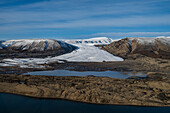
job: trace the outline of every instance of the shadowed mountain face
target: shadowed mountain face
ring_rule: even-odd
[[[62,41],[53,40],[49,39],[27,39],[25,40],[14,40],[4,41],[0,41],[0,57],[3,58],[34,58],[52,56],[56,56],[71,52],[77,48],[77,47],[74,46],[66,43]]]
[[[115,55],[125,58],[125,59],[130,58],[135,58],[142,55],[150,57],[157,58],[170,59],[170,38],[124,38],[126,39],[121,39],[123,40],[116,41],[102,48],[103,49]]]

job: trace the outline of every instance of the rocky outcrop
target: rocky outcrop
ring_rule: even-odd
[[[27,39],[23,40],[17,40],[1,41],[0,44],[0,57],[3,58],[13,58],[20,57],[24,58],[35,57],[43,57],[52,56],[56,56],[71,52],[72,51],[76,49],[76,47],[72,45],[66,43],[62,41],[60,41],[49,39]]]
[[[122,57],[126,59],[127,58],[136,58],[142,56],[146,56],[156,58],[170,59],[170,39],[168,38],[126,38],[112,43],[108,45],[101,48],[115,55]]]

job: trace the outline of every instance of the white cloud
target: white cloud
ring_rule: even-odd
[[[17,6],[4,7],[0,8],[1,12],[0,13],[1,24],[15,24],[27,22],[33,22],[31,23],[38,22],[42,22],[41,25],[45,22],[51,22],[64,20],[67,21],[75,21],[85,19],[89,20],[92,19],[101,19],[105,20],[105,18],[107,19],[120,18],[120,19],[125,17],[126,18],[139,15],[144,16],[146,16],[145,14],[157,12],[161,9],[152,2],[157,2],[160,0],[147,0],[139,1],[129,0],[130,2],[124,1],[126,2],[109,2],[106,0],[105,2],[101,2],[93,3],[89,0],[63,0],[61,1],[48,1],[40,2],[29,4]],[[148,16],[152,16],[154,15],[146,15]]]
[[[87,38],[96,37],[107,37],[117,39],[118,38],[133,37],[169,37],[170,36],[170,32],[111,32],[109,33],[97,33],[89,35],[82,35],[78,37],[82,37]]]
[[[134,27],[138,28],[143,27],[148,27],[170,26],[170,14],[166,10],[170,9],[169,4],[159,5],[159,3],[167,2],[170,0],[144,0],[140,1],[136,0],[95,0],[95,2],[91,0],[49,0],[47,1],[43,1],[34,3],[24,4],[26,5],[21,4],[13,5],[7,6],[9,5],[0,6],[0,36],[6,36],[9,34],[13,34],[20,33],[24,34],[33,32],[35,30],[39,30],[44,29],[43,33],[47,31],[52,28],[53,30],[56,29],[66,29],[71,31],[77,29],[82,28],[86,29],[90,28],[99,29],[104,29],[110,27],[129,27],[133,28]],[[6,1],[3,0],[2,4]]]

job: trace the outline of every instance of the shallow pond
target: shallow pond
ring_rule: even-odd
[[[108,105],[99,105],[82,103],[69,101],[63,100],[56,100],[58,99],[52,100],[38,99],[32,98],[16,95],[1,93],[0,94],[0,113],[170,113],[170,107],[145,107],[127,106]]]
[[[101,72],[97,71],[99,72],[95,71],[82,71],[84,72],[77,71],[61,70],[54,70],[50,71],[38,71],[25,73],[23,74],[30,75],[40,75],[55,76],[84,76],[93,75],[99,77],[105,77],[118,78],[125,79],[132,76],[146,77],[146,74],[142,72],[125,72],[109,71],[103,71]]]

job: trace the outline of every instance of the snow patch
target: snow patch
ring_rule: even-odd
[[[143,38],[139,37],[141,38],[128,38],[132,41],[135,40],[136,41],[140,44],[145,45],[143,44],[147,45],[151,45],[152,43],[152,45],[156,43],[154,43],[156,38],[151,38],[141,37]]]
[[[158,39],[154,39],[160,41],[161,43],[165,45],[170,46],[170,38],[156,38]]]

